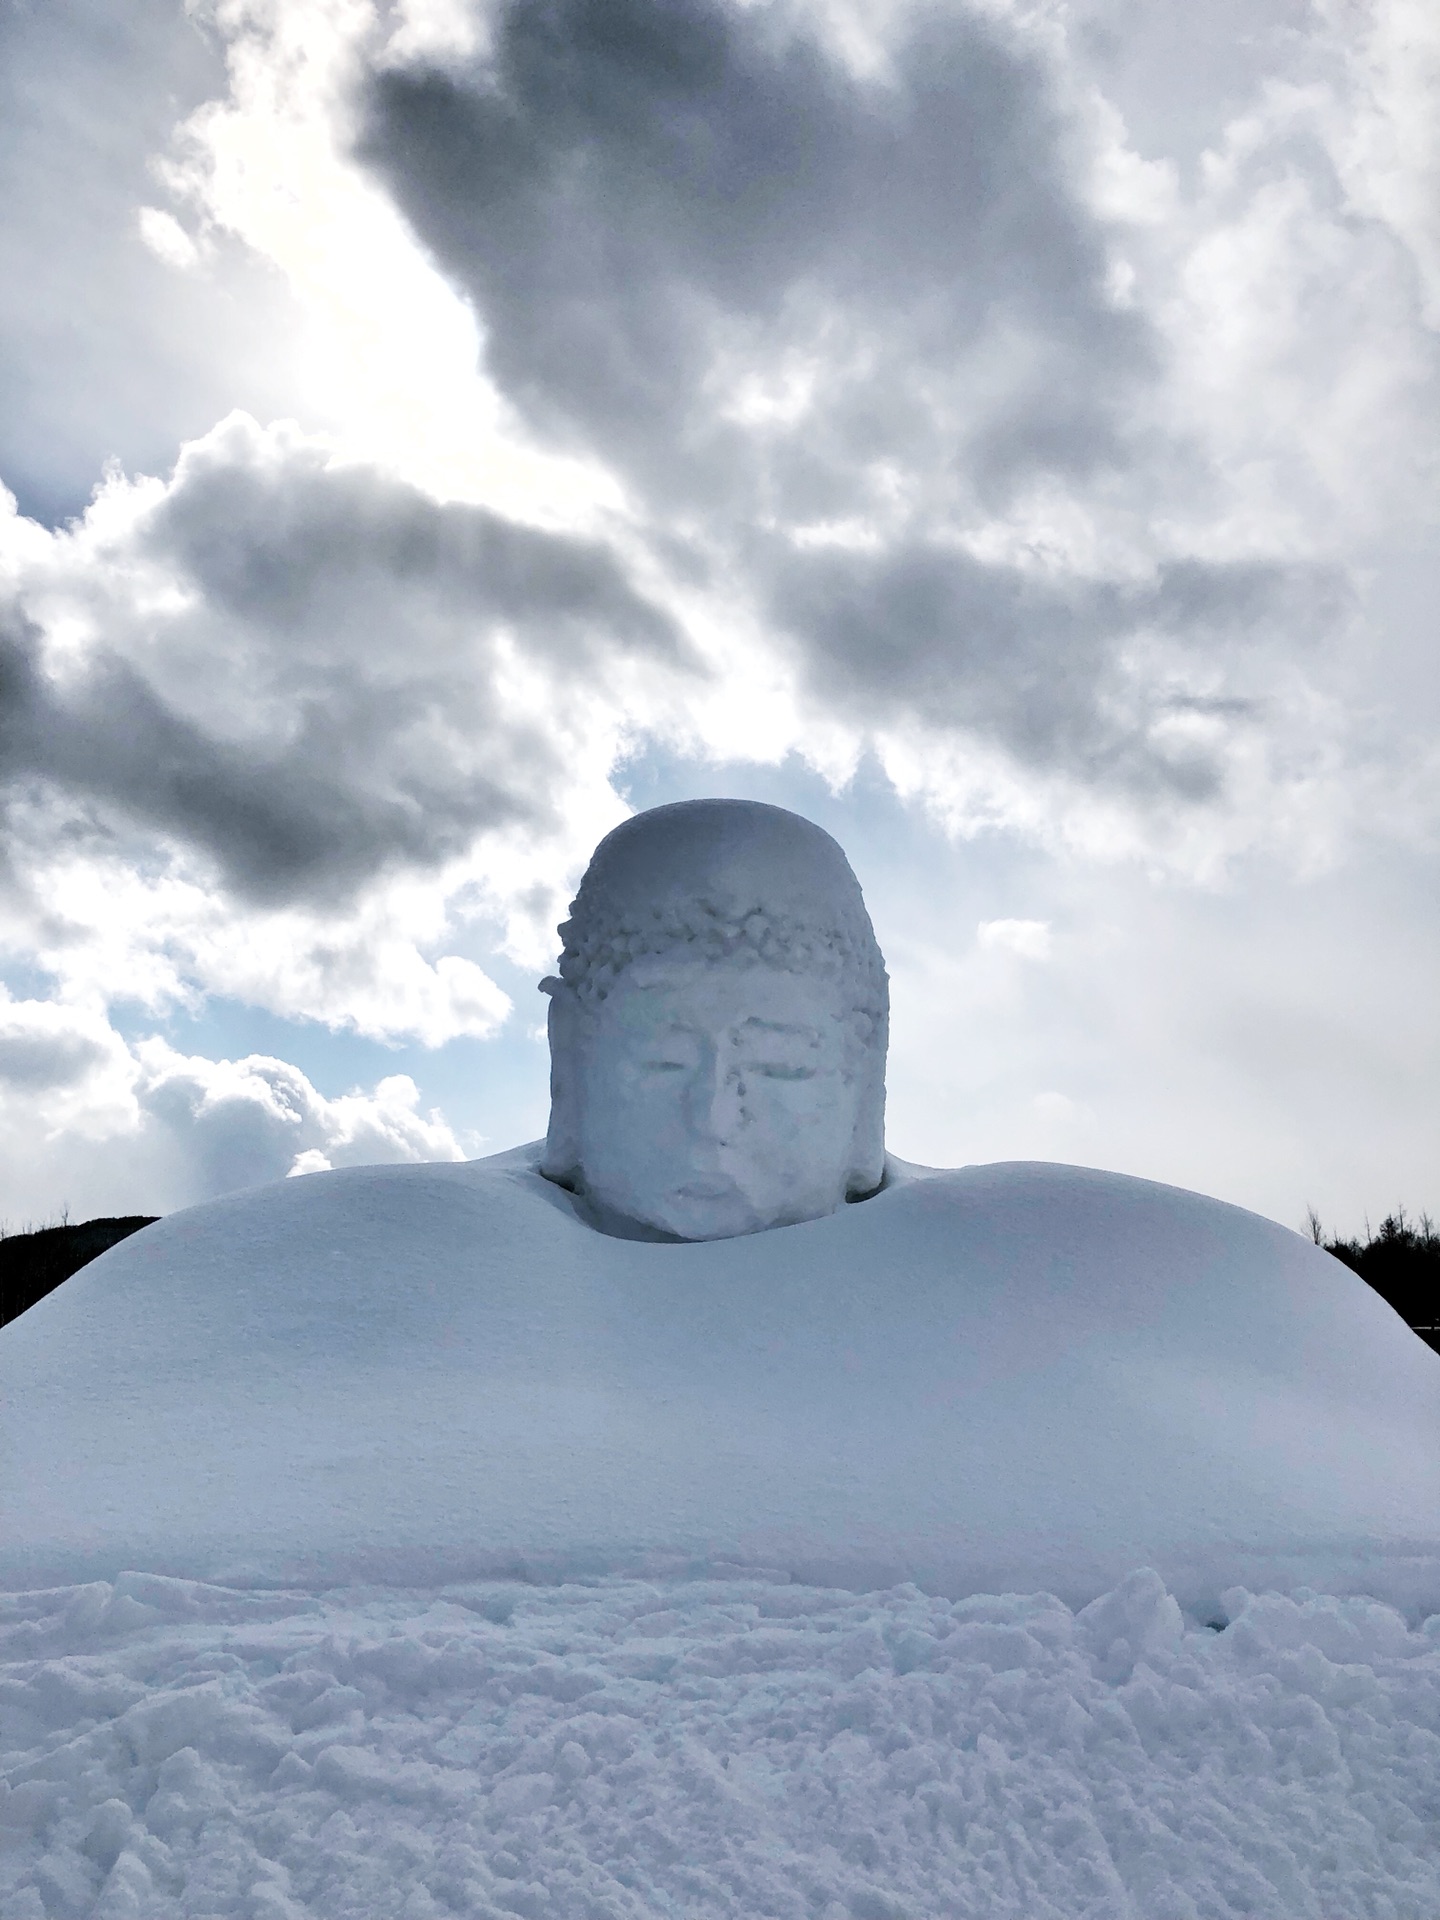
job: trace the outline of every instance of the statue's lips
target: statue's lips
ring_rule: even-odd
[[[675,1197],[684,1199],[714,1201],[741,1197],[740,1190],[736,1182],[723,1176],[709,1178],[688,1182],[672,1190]]]

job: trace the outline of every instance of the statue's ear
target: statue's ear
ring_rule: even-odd
[[[885,1159],[884,1128],[885,1075],[889,1021],[882,1016],[879,1022],[870,1026],[860,1052],[856,1088],[856,1115],[847,1180],[847,1198],[860,1199],[876,1191],[883,1182]]]
[[[575,1186],[580,1174],[580,1075],[583,1011],[572,987],[561,979],[552,977],[542,981],[540,990],[549,996],[548,1033],[551,1062],[550,1080],[551,1108],[545,1149],[540,1165],[541,1174],[566,1186]]]

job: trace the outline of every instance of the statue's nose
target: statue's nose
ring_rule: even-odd
[[[690,1104],[692,1125],[699,1137],[722,1143],[731,1138],[740,1125],[743,1114],[743,1086],[739,1069],[730,1065],[717,1050],[706,1062],[692,1084]]]

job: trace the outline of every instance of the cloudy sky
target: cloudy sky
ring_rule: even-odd
[[[890,1144],[935,1165],[1024,1156],[1079,1161],[1197,1186],[1298,1225],[1308,1203],[1347,1232],[1398,1204],[1440,1210],[1439,761],[1440,11],[1415,0],[15,0],[0,0],[0,1149],[0,1220],[165,1210],[293,1170],[496,1151],[544,1129],[546,1064],[536,983],[591,845],[630,808],[711,792],[779,801],[838,835],[864,883],[895,985]]]

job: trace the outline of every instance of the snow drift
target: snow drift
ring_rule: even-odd
[[[1440,1617],[1416,1633],[1378,1602],[1228,1594],[1228,1624],[1187,1629],[1155,1574],[1137,1573],[1076,1615],[1048,1594],[944,1600],[907,1587],[864,1596],[755,1578],[546,1586],[470,1582],[428,1591],[242,1592],[147,1576],[0,1599],[1,1748],[12,1786],[0,1785],[0,1910],[11,1920],[94,1914],[98,1920],[392,1920],[657,1920],[1321,1920],[1427,1920],[1440,1911],[1434,1807],[1440,1720]]]

